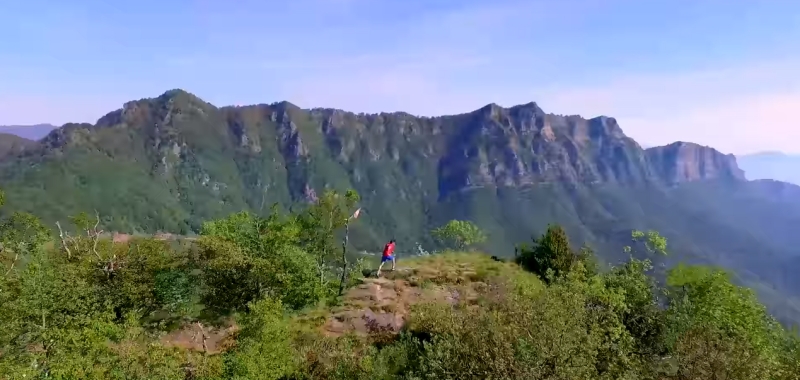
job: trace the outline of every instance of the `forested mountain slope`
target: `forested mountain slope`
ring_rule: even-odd
[[[607,261],[616,262],[625,257],[619,248],[628,241],[631,229],[657,229],[671,241],[672,261],[683,260],[722,265],[735,270],[744,280],[775,300],[800,294],[800,287],[788,276],[799,261],[800,234],[794,233],[800,219],[800,187],[771,181],[746,181],[734,158],[707,147],[682,142],[645,150],[624,134],[615,119],[603,116],[592,118],[547,114],[534,103],[505,108],[492,104],[465,114],[436,117],[416,117],[406,113],[358,114],[332,109],[302,109],[288,102],[237,107],[216,107],[183,90],[171,90],[156,98],[133,101],[99,119],[95,124],[66,124],[31,146],[11,151],[0,160],[0,187],[6,190],[9,208],[3,211],[27,210],[51,224],[77,212],[97,209],[108,229],[130,233],[164,231],[186,234],[198,231],[202,222],[242,210],[265,214],[276,201],[286,208],[301,207],[329,188],[358,190],[365,216],[352,226],[352,240],[357,248],[373,250],[389,238],[397,238],[401,252],[413,250],[415,241],[432,246],[427,230],[451,219],[471,219],[488,232],[490,239],[484,248],[499,255],[511,256],[515,245],[543,232],[549,222],[562,224],[576,242],[591,244]]]

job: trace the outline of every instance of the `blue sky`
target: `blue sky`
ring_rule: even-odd
[[[372,0],[303,0],[281,1],[141,0],[126,2],[90,0],[0,0],[0,124],[91,122],[129,100],[156,96],[171,88],[183,88],[216,105],[265,103],[286,99],[303,107],[326,106],[366,112],[403,110],[420,116],[466,112],[492,102],[505,106],[536,101],[545,111],[590,117],[602,114],[616,117],[627,134],[649,146],[680,140],[710,145],[730,154],[772,150],[800,153],[800,123],[795,115],[800,109],[800,1],[792,0]]]

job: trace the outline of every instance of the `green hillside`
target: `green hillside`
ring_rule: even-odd
[[[551,226],[531,244],[519,246],[515,260],[509,261],[474,252],[439,252],[426,256],[400,258],[396,267],[376,276],[373,257],[343,260],[336,236],[357,197],[352,191],[347,199],[329,195],[298,213],[273,213],[264,219],[244,212],[205,222],[198,239],[174,244],[145,237],[116,243],[100,237],[102,224],[84,215],[73,220],[77,233],[64,235],[48,246],[48,230],[33,216],[18,213],[0,222],[0,379],[162,379],[166,380],[303,379],[588,379],[646,379],[671,380],[720,378],[738,380],[760,379],[795,380],[800,362],[800,336],[777,323],[758,302],[752,290],[734,285],[725,272],[706,266],[680,265],[668,271],[666,282],[656,282],[651,275],[653,262],[671,256],[668,241],[656,232],[628,231],[628,246],[619,250],[648,259],[629,259],[615,267],[599,271],[593,252],[575,248],[562,228]],[[466,242],[481,232],[469,228],[473,236],[459,235]]]
[[[792,232],[800,217],[800,187],[779,183],[745,180],[733,157],[686,142],[644,150],[624,133],[612,117],[587,118],[547,114],[534,103],[505,108],[492,104],[460,116],[416,117],[405,113],[357,114],[331,109],[301,109],[287,102],[239,107],[216,107],[183,90],[171,90],[156,98],[132,101],[91,124],[67,124],[38,142],[25,142],[25,149],[11,151],[0,160],[0,184],[5,190],[10,205],[2,212],[27,211],[41,217],[48,227],[80,212],[97,210],[107,231],[142,233],[165,231],[186,235],[199,233],[203,222],[247,209],[264,217],[276,202],[284,210],[302,210],[329,189],[355,189],[361,196],[362,218],[352,229],[351,240],[356,250],[377,251],[389,238],[397,238],[400,252],[415,252],[417,242],[430,250],[441,246],[426,232],[452,219],[472,220],[488,233],[489,240],[480,248],[497,256],[511,257],[515,245],[543,232],[549,223],[561,223],[576,242],[592,245],[605,262],[615,263],[628,258],[619,251],[633,229],[659,229],[672,243],[674,254],[663,263],[668,266],[680,261],[718,265],[734,270],[740,282],[755,287],[783,321],[800,320],[794,297],[800,296],[800,286],[793,280],[800,254],[800,235]]]

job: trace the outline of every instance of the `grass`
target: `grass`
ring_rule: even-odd
[[[464,252],[446,251],[428,256],[417,256],[402,260],[402,266],[398,260],[398,268],[407,268],[421,280],[429,280],[439,285],[456,284],[464,284],[474,282],[485,282],[494,277],[516,278],[521,275],[530,276],[519,268],[515,263],[495,261],[488,255],[476,252]]]
[[[337,306],[325,305],[299,313],[293,319],[298,329],[306,332],[316,329],[322,329],[333,320],[358,320],[368,311],[377,314],[393,314],[405,317],[411,313],[415,305],[423,303],[453,303],[462,300],[470,304],[476,303],[490,292],[493,284],[510,283],[517,292],[525,293],[538,292],[545,287],[543,283],[534,275],[523,270],[514,263],[493,260],[491,256],[475,252],[458,252],[448,251],[426,256],[415,256],[398,260],[396,271],[384,270],[380,278],[375,278],[374,274],[360,278],[359,285],[349,289],[345,295],[338,300]],[[379,258],[372,258],[368,264],[376,269],[379,264]]]

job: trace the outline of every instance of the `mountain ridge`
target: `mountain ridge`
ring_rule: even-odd
[[[745,172],[748,179],[770,179],[782,181],[800,185],[800,155],[774,151],[767,151],[744,155],[739,155],[737,158]]]
[[[614,118],[602,115],[587,119],[577,115],[565,116],[545,113],[534,101],[505,108],[493,103],[465,113],[432,117],[417,117],[405,112],[359,114],[332,108],[303,109],[288,101],[254,105],[217,107],[184,90],[171,89],[156,97],[131,101],[99,118],[95,124],[69,123],[55,129],[34,145],[29,144],[23,155],[34,161],[62,155],[72,144],[112,157],[125,157],[136,162],[152,161],[151,176],[160,170],[164,176],[174,167],[169,161],[190,159],[193,146],[225,155],[237,154],[246,160],[265,151],[271,162],[284,165],[273,169],[287,176],[291,194],[278,194],[278,201],[287,205],[293,201],[313,198],[312,194],[335,183],[358,182],[372,162],[401,167],[398,174],[407,176],[411,172],[425,172],[436,184],[436,189],[426,189],[422,195],[441,201],[450,194],[472,188],[526,185],[561,182],[639,184],[658,182],[671,185],[688,181],[721,177],[743,179],[735,163],[719,157],[728,157],[711,148],[683,142],[644,149],[634,140],[626,136]],[[317,173],[307,167],[312,163],[336,164],[339,177],[353,177],[350,181],[337,181],[335,176]],[[663,155],[676,144],[680,147],[673,158]],[[353,165],[353,155],[361,155],[363,165]],[[201,175],[201,182],[210,182],[209,172]]]
[[[194,101],[221,111],[229,110],[246,109],[253,107],[283,108],[312,113],[318,112],[327,113],[332,115],[341,114],[356,115],[369,118],[401,116],[432,120],[469,115],[482,115],[490,118],[506,116],[511,113],[529,112],[543,116],[568,120],[581,120],[592,126],[602,126],[610,129],[604,132],[609,135],[613,133],[620,137],[634,141],[638,147],[646,152],[660,150],[678,144],[691,150],[709,150],[721,154],[716,149],[689,142],[680,141],[662,146],[643,148],[634,140],[627,137],[617,123],[615,118],[604,115],[595,116],[587,119],[579,115],[559,115],[546,113],[533,101],[508,107],[503,107],[495,103],[491,103],[472,111],[462,113],[434,116],[415,116],[404,111],[369,113],[355,113],[344,110],[324,107],[302,108],[286,100],[265,104],[227,106],[217,107],[203,100],[190,92],[180,89],[172,89],[155,98],[144,98],[127,102],[120,108],[110,112],[99,118],[95,124],[83,123],[68,123],[55,128],[43,137],[50,147],[56,147],[68,131],[74,129],[90,129],[108,127],[112,127],[127,110],[142,102],[162,99],[172,102],[184,97],[188,101]],[[582,131],[585,136],[588,132]],[[549,132],[545,128],[545,133]]]
[[[54,125],[47,123],[39,123],[41,124],[29,125],[0,125],[0,133],[5,133],[15,135],[22,138],[35,141],[40,139],[57,127]]]
[[[607,263],[615,263],[628,257],[620,249],[630,241],[630,229],[657,229],[670,239],[677,254],[666,262],[691,261],[733,268],[745,283],[758,285],[787,318],[800,318],[800,306],[786,306],[786,297],[800,296],[797,284],[785,278],[769,278],[779,268],[793,264],[800,238],[786,229],[800,220],[800,191],[794,187],[744,179],[734,157],[697,144],[681,143],[645,149],[626,135],[614,117],[600,116],[589,119],[545,113],[535,102],[504,108],[492,103],[464,114],[420,118],[405,112],[364,114],[328,108],[303,109],[287,101],[253,105],[217,107],[183,90],[170,90],[157,97],[130,101],[91,124],[65,124],[35,143],[36,147],[0,159],[0,179],[9,205],[0,212],[30,211],[50,225],[82,211],[98,210],[105,230],[129,233],[163,231],[190,235],[200,230],[203,222],[244,210],[266,215],[274,203],[285,209],[301,208],[329,189],[355,189],[362,197],[363,216],[351,228],[351,241],[355,249],[373,250],[391,236],[411,248],[417,242],[429,248],[439,245],[427,231],[454,218],[475,221],[491,237],[480,249],[502,256],[512,256],[515,245],[542,233],[550,223],[562,224],[577,243],[585,242],[596,248]]]

